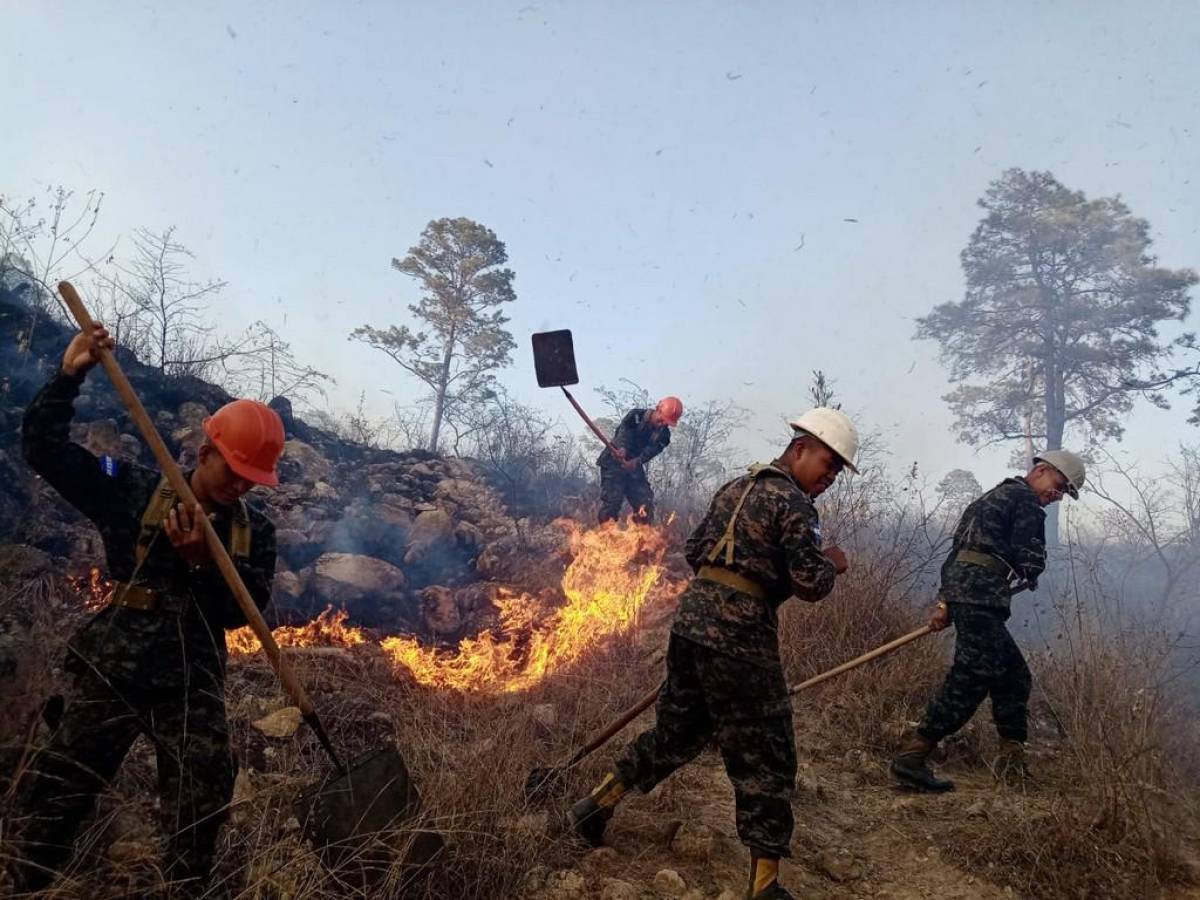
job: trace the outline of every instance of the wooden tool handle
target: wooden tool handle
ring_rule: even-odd
[[[613,736],[654,703],[661,689],[661,685],[645,696],[577,751],[567,763],[566,767],[572,766],[606,743]]]
[[[305,717],[312,717],[314,706],[292,669],[283,658],[270,630],[208,517],[202,516],[206,542],[217,566],[233,594],[250,627],[262,645],[271,665],[285,688]],[[151,449],[158,464],[180,501],[189,506],[195,506],[197,501],[190,487],[113,354],[107,350],[100,350],[100,361],[119,395]],[[59,292],[82,330],[90,336],[93,330],[94,322],[79,295],[69,282],[63,281],[58,284]]]
[[[795,694],[880,657],[888,654],[913,641],[932,633],[933,629],[926,625],[907,634],[827,671],[812,677],[790,689],[789,694]]]
[[[569,391],[565,387],[559,386],[577,412],[591,430],[617,461],[623,461],[625,456],[596,425]]]

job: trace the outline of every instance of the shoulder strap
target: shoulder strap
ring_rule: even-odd
[[[176,495],[168,480],[164,474],[160,479],[142,515],[139,533],[135,549],[136,564],[140,567],[144,562],[154,538],[175,502]]]
[[[135,560],[138,567],[143,564],[153,540],[176,501],[176,495],[166,476],[162,476],[142,515],[139,533],[135,549]],[[251,531],[248,509],[243,498],[239,498],[232,518],[229,552],[234,561],[248,559],[251,551]]]
[[[251,532],[248,509],[244,500],[239,497],[231,524],[230,547],[230,555],[235,561],[249,559],[251,547]]]
[[[735,506],[722,536],[708,553],[707,561],[711,564],[715,562],[723,549],[725,554],[724,564],[728,567],[733,563],[734,555],[734,539],[736,523],[745,502],[760,478],[770,474],[784,474],[771,465],[756,464],[749,469],[750,479]]]

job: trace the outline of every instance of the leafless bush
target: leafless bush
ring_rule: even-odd
[[[310,405],[305,408],[304,414],[314,425],[333,434],[344,441],[376,449],[402,450],[422,445],[423,438],[414,442],[410,439],[421,435],[417,432],[407,432],[398,411],[396,416],[374,416],[366,410],[365,391],[360,394],[355,410],[349,412],[335,409],[330,406],[320,408]]]
[[[139,228],[132,237],[133,253],[129,262],[114,261],[104,275],[106,307],[100,308],[101,315],[122,324],[119,342],[146,364],[157,368],[165,374],[204,376],[212,348],[212,328],[207,319],[208,308],[226,286],[225,282],[213,280],[196,282],[189,273],[195,258],[189,249],[177,240],[174,226],[159,232]]]
[[[509,510],[515,516],[536,516],[553,517],[569,513],[570,499],[582,495],[586,488],[590,461],[585,458],[577,441],[560,423],[537,410],[516,401],[504,391],[498,391],[473,414],[470,438],[459,448],[479,462],[494,484],[498,487]]]
[[[46,189],[43,196],[19,200],[11,196],[0,195],[0,278],[18,278],[33,285],[35,289],[27,301],[33,309],[49,315],[62,315],[62,310],[53,302],[56,281],[74,278],[94,268],[91,261],[80,248],[91,236],[100,215],[104,194],[96,189],[80,195],[61,186]]]
[[[59,185],[54,188],[48,187],[42,196],[19,200],[12,196],[0,195],[0,287],[20,292],[30,312],[29,321],[23,333],[19,348],[25,356],[38,351],[39,323],[47,318],[66,319],[66,312],[56,300],[55,286],[59,280],[76,278],[95,267],[82,248],[92,235],[101,211],[104,194],[96,189],[79,196]]]
[[[1154,562],[1159,587],[1157,603],[1144,611],[1150,616],[1159,618],[1173,614],[1181,602],[1200,599],[1197,574],[1200,556],[1200,449],[1182,446],[1177,458],[1168,461],[1168,477],[1152,477],[1106,453],[1106,464],[1089,479],[1089,490],[1107,505],[1101,517],[1102,540],[1115,543],[1128,561],[1130,569],[1148,562]]]

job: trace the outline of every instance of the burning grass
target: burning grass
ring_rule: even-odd
[[[350,648],[368,643],[371,639],[363,629],[346,624],[348,612],[328,606],[314,619],[301,626],[282,626],[271,631],[279,647],[329,647]],[[238,657],[260,652],[261,646],[251,630],[247,627],[227,633],[227,645],[231,656]]]
[[[609,534],[593,557],[585,540],[564,582],[564,604],[540,621],[518,609],[466,649],[424,655],[427,671],[400,664],[375,637],[346,625],[344,614],[330,610],[304,628],[278,629],[275,636],[286,646],[336,646],[337,652],[291,655],[340,748],[351,757],[389,743],[401,749],[426,800],[424,826],[447,836],[447,851],[435,873],[404,894],[434,900],[528,897],[535,873],[578,864],[579,851],[555,835],[549,816],[596,778],[637,724],[572,773],[547,811],[527,806],[520,790],[530,769],[559,761],[662,678],[657,648],[667,640],[661,627],[646,633],[648,610],[679,587],[664,576],[671,554],[648,537],[620,544]],[[1038,679],[1034,763],[1041,780],[1029,793],[993,788],[984,763],[994,743],[985,711],[951,749],[950,774],[965,778],[983,798],[978,815],[963,815],[968,796],[921,808],[914,823],[888,808],[890,787],[871,781],[854,803],[881,802],[892,831],[935,846],[967,874],[1025,896],[1047,898],[1162,896],[1164,886],[1189,881],[1185,846],[1198,832],[1193,801],[1197,776],[1195,717],[1174,688],[1169,636],[1147,629],[1098,629],[1073,611],[1061,620],[1064,641],[1031,659]],[[238,898],[356,896],[301,838],[290,804],[297,791],[327,771],[327,764],[306,728],[285,740],[267,739],[250,723],[287,703],[261,656],[242,656],[230,669],[227,703],[242,770],[221,849],[220,873]],[[942,674],[953,636],[948,631],[795,698],[801,758],[835,773],[848,752],[865,750],[880,772],[903,726],[916,717]],[[142,741],[104,800],[59,897],[93,899],[156,894],[162,835],[154,828],[154,752]],[[913,628],[922,618],[903,591],[861,562],[826,602],[814,607],[789,604],[780,632],[789,679],[794,683]],[[663,821],[688,818],[714,789],[692,770],[646,798],[633,798],[621,813],[622,826],[651,835]],[[33,641],[55,645],[64,629],[51,615],[31,620]],[[40,581],[24,594],[49,608],[59,599]],[[621,581],[607,580],[609,551],[619,550]],[[2,734],[9,749],[25,741],[13,719]],[[31,695],[46,696],[54,687],[48,682],[26,686]],[[1063,724],[1062,733],[1045,725],[1050,705]],[[809,799],[797,805],[799,821],[816,814]],[[483,659],[485,668],[463,669],[463,658]],[[555,635],[571,650],[544,650]],[[649,837],[645,852],[653,867],[658,851]],[[493,682],[454,673],[490,672]],[[846,804],[835,791],[824,802]],[[370,895],[387,896],[386,884]]]
[[[476,637],[463,640],[452,653],[426,647],[410,637],[391,637],[380,642],[384,652],[422,685],[488,694],[522,692],[576,664],[594,647],[632,633],[654,587],[659,586],[658,598],[677,593],[682,585],[660,585],[667,546],[662,534],[651,526],[610,523],[585,531],[569,520],[558,521],[570,530],[572,558],[561,583],[566,602],[557,609],[545,610],[529,596],[503,593],[496,599],[500,625]]]
[[[375,638],[361,629],[346,625],[346,613],[327,608],[316,620],[301,627],[280,627],[273,632],[281,647],[319,646],[350,647],[368,643],[376,644],[402,675],[424,686],[486,695],[523,692],[577,664],[592,649],[633,633],[648,602],[669,603],[683,585],[663,577],[667,542],[661,531],[647,525],[609,523],[585,530],[569,519],[555,523],[568,530],[572,559],[562,579],[563,604],[550,607],[531,595],[507,589],[500,590],[495,600],[497,623],[476,636],[464,638],[450,651],[426,645],[414,637],[399,635]],[[255,652],[259,644],[247,628],[229,634],[230,653],[237,656]]]

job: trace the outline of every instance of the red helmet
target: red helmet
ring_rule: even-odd
[[[673,427],[677,424],[683,413],[683,405],[680,399],[674,396],[667,396],[660,400],[656,406],[656,410],[669,426]]]
[[[264,403],[247,399],[240,399],[228,403],[203,421],[204,432],[234,472],[241,477],[258,484],[273,486],[277,485],[276,463],[283,451],[285,440],[284,426],[278,414]]]

